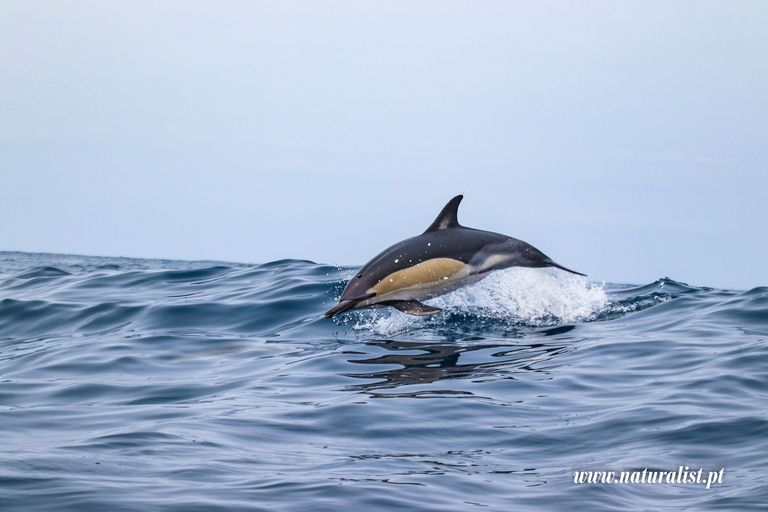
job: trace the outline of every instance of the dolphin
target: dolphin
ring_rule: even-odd
[[[426,231],[420,235],[404,240],[389,247],[363,266],[347,284],[337,304],[325,314],[326,319],[350,310],[390,307],[411,315],[422,316],[438,313],[441,309],[420,302],[480,281],[492,271],[514,266],[539,268],[544,267],[555,267],[577,275],[585,275],[557,264],[540,251],[523,241],[501,234],[460,226],[457,217],[458,207],[464,195],[458,195],[449,201]]]

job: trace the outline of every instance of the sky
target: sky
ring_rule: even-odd
[[[561,264],[605,282],[644,284],[666,276],[693,285],[742,290],[768,284],[768,2],[764,1],[359,1],[113,1],[0,1],[0,250],[255,263],[291,258],[341,265],[361,265],[393,243],[423,232],[450,198],[464,193],[458,219],[463,225],[503,233],[530,243]]]

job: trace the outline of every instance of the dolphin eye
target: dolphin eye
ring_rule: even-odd
[[[362,274],[358,274],[357,277],[358,279],[362,278]]]

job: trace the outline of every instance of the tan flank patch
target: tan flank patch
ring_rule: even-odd
[[[460,261],[449,258],[435,258],[420,263],[416,265],[390,274],[366,292],[370,293],[375,292],[379,297],[395,291],[410,288],[430,288],[444,281],[448,281],[460,274],[466,273],[467,265]]]

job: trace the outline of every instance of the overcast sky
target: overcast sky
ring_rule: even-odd
[[[527,241],[557,261],[600,281],[643,284],[665,276],[695,285],[744,289],[768,283],[768,1],[515,2],[511,1],[300,2],[26,1],[0,1],[0,250],[262,263],[285,257],[359,266],[392,243],[423,232],[451,196],[466,195],[458,216],[463,225],[504,233]]]

